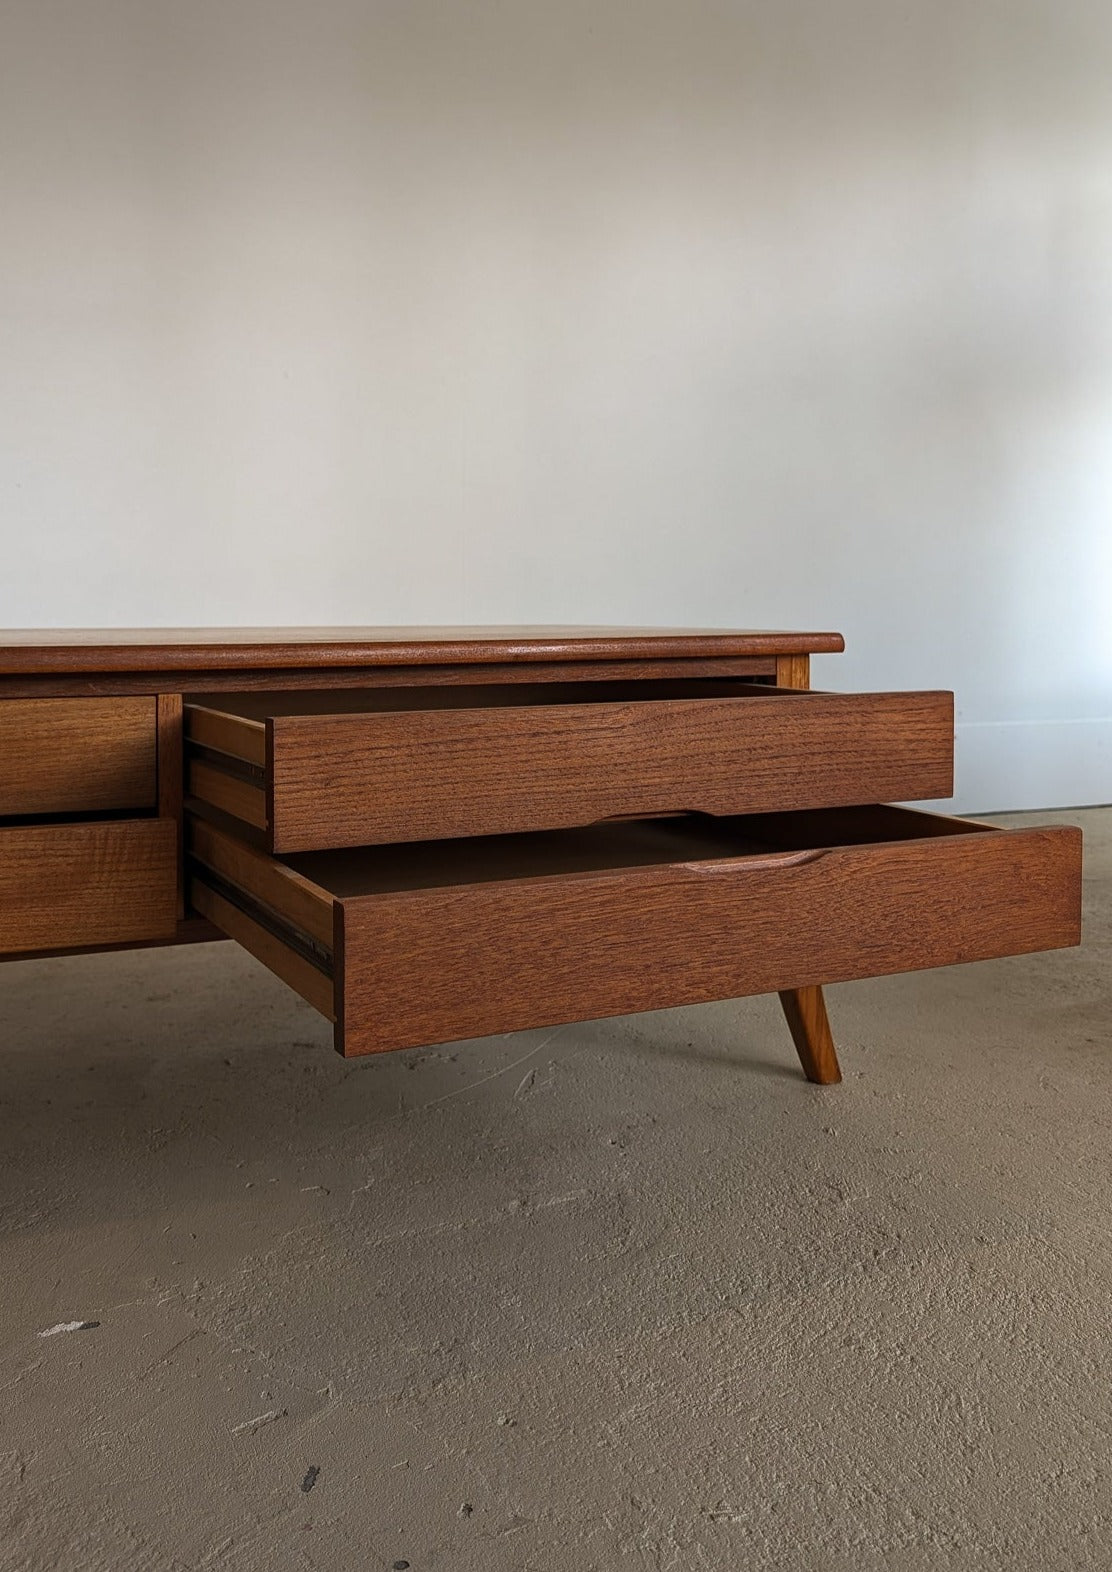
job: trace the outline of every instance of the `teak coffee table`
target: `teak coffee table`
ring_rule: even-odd
[[[841,1077],[820,987],[825,983],[1077,944],[1080,936],[1081,834],[1070,826],[1009,830],[884,804],[952,793],[953,696],[940,692],[829,694],[809,690],[809,655],[844,648],[836,633],[536,628],[12,632],[0,635],[0,958],[231,937],[334,1022],[336,1046],[345,1056],[776,990],[807,1077],[826,1084]]]

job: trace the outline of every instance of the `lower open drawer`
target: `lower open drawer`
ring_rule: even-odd
[[[881,806],[713,819],[700,816],[598,825],[588,829],[304,854],[279,861],[199,818],[190,827],[190,886],[193,906],[269,966],[335,1023],[336,1047],[348,1056],[453,1039],[1068,946],[1080,941],[1081,836],[1072,826],[1010,830],[909,810]]]

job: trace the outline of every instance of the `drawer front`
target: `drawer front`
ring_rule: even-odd
[[[172,938],[177,928],[177,825],[169,818],[0,828],[0,954],[12,955],[43,950],[90,947]]]
[[[1080,935],[1081,834],[1070,826],[1006,831],[906,810],[874,808],[723,821],[722,825],[616,825],[564,834],[308,855],[284,865],[205,827],[197,885],[211,919],[225,926],[210,898],[227,901],[242,931],[226,928],[335,1020],[337,1047],[352,1055],[582,1019],[860,978],[1076,944]],[[292,976],[273,961],[275,947],[299,963]],[[312,954],[307,932],[314,926],[324,947]]]
[[[486,835],[586,825],[610,818],[696,811],[719,815],[950,795],[953,769],[953,700],[949,693],[846,695],[775,692],[753,687],[746,696],[348,714],[290,714],[244,725],[237,743],[235,719],[210,713],[190,717],[191,735],[210,744],[190,762],[191,794],[265,831],[269,849],[281,852]]]
[[[888,974],[1075,944],[1079,941],[1080,832],[1054,829],[966,834],[878,845],[828,848],[445,889],[408,891],[340,902],[338,948],[338,1046],[348,1055],[543,1025]]]
[[[37,699],[0,701],[0,817],[144,809],[153,807],[157,799],[157,752],[156,699],[149,697],[93,699]]]

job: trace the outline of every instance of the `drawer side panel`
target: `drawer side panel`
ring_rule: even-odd
[[[281,935],[261,923],[250,913],[208,885],[202,878],[194,877],[190,883],[190,902],[194,909],[244,948],[329,1020],[334,1020],[333,990],[332,979],[284,941]]]

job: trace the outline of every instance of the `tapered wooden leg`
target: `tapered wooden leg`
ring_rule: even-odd
[[[780,992],[779,996],[789,1028],[805,1074],[809,1081],[823,1085],[839,1083],[842,1078],[821,987],[815,986],[797,990]]]

